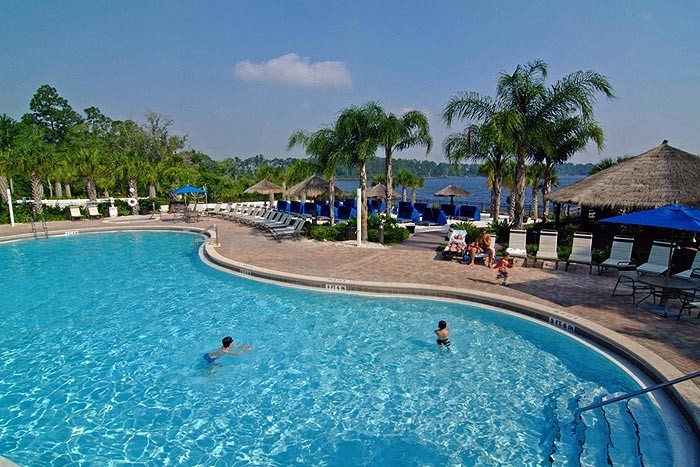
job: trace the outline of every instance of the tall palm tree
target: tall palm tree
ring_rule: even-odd
[[[424,187],[425,182],[425,178],[418,175],[414,173],[410,173],[410,177],[409,177],[407,185],[411,190],[411,202],[416,203],[417,189]]]
[[[540,59],[523,65],[518,65],[513,74],[500,73],[497,82],[496,99],[473,92],[460,93],[450,98],[443,112],[443,118],[449,126],[454,118],[482,121],[498,112],[496,122],[500,138],[516,148],[516,160],[515,189],[512,195],[514,202],[514,222],[516,227],[522,227],[526,178],[526,160],[532,152],[535,140],[534,135],[540,125],[563,113],[572,114],[579,113],[584,119],[592,119],[595,93],[601,92],[609,98],[613,97],[612,88],[606,77],[593,71],[577,71],[566,76],[549,88],[545,84],[547,73],[547,64]]]
[[[11,150],[12,164],[18,173],[28,173],[30,178],[31,191],[32,197],[34,203],[33,208],[35,215],[40,216],[43,212],[42,195],[43,197],[43,187],[41,182],[41,178],[48,170],[54,157],[50,147],[44,140],[43,129],[34,125],[24,127],[18,136]]]
[[[3,203],[7,203],[8,199],[8,194],[9,186],[8,177],[10,176],[11,166],[11,154],[10,150],[0,147],[0,198],[2,199]]]
[[[545,170],[544,164],[540,162],[537,162],[527,167],[526,174],[526,185],[531,188],[531,194],[532,202],[530,215],[535,219],[539,218],[539,191],[543,186],[543,181]]]
[[[580,116],[559,115],[552,121],[542,125],[537,138],[536,148],[533,154],[536,161],[543,164],[542,182],[542,191],[545,199],[543,213],[543,218],[549,219],[549,204],[546,199],[552,188],[555,175],[554,167],[567,161],[577,152],[585,148],[589,142],[594,142],[600,152],[603,146],[604,138],[602,129],[596,121],[585,119]]]
[[[486,169],[487,183],[491,190],[490,207],[490,213],[493,220],[498,220],[500,213],[500,201],[503,184],[503,166],[511,158],[504,145],[499,141],[498,132],[492,119],[480,125],[472,124],[465,131],[448,135],[443,144],[444,150],[448,161],[456,166],[464,160],[481,161]]]
[[[407,201],[407,191],[412,182],[414,174],[406,169],[400,169],[397,173],[396,177],[396,182],[397,186],[401,186],[402,201]]]
[[[385,174],[386,188],[386,214],[391,213],[391,194],[393,190],[392,156],[395,151],[401,151],[411,147],[420,145],[426,147],[426,155],[431,151],[433,142],[430,133],[428,119],[424,113],[416,110],[412,110],[405,113],[399,117],[392,113],[382,115],[379,127],[379,144],[384,147],[386,170]]]
[[[87,195],[90,201],[95,202],[97,201],[97,190],[95,182],[96,178],[102,174],[104,168],[102,154],[98,148],[83,148],[78,150],[75,159],[77,172],[79,176],[85,178],[87,183]]]
[[[381,107],[374,102],[370,102],[360,107],[354,106],[344,109],[337,119],[335,129],[342,146],[342,153],[350,166],[360,166],[360,178],[361,200],[358,200],[358,225],[361,225],[362,234],[361,239],[364,241],[368,240],[367,197],[367,172],[366,168],[367,160],[375,154],[379,144],[379,127],[384,113]]]
[[[304,146],[307,154],[313,158],[315,163],[321,167],[324,175],[329,180],[328,195],[330,207],[330,221],[331,225],[335,224],[334,206],[335,200],[335,177],[336,167],[342,158],[342,146],[335,128],[322,128],[310,134],[306,132],[299,130],[293,133],[290,137],[288,143],[288,150],[297,145]]]

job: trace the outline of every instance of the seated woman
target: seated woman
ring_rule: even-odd
[[[460,231],[456,231],[451,237],[448,244],[449,251],[458,253],[462,253],[466,247],[466,243],[464,239],[464,235]]]
[[[468,248],[470,259],[469,265],[473,265],[477,254],[483,253],[487,254],[487,266],[490,267],[494,257],[494,250],[491,237],[485,229],[482,229],[479,235],[472,244],[469,245]]]

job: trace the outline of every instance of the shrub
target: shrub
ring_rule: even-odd
[[[307,225],[310,237],[318,241],[339,241],[344,239],[344,230],[345,226],[343,222],[334,226],[326,224],[311,224]]]

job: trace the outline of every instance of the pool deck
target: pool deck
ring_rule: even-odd
[[[556,271],[553,263],[531,267],[532,259],[525,268],[519,259],[510,271],[508,286],[501,286],[495,271],[482,265],[468,266],[455,261],[445,261],[434,249],[443,241],[444,231],[421,231],[400,245],[389,248],[374,244],[357,247],[355,242],[318,242],[306,239],[288,239],[277,241],[266,236],[257,230],[221,219],[207,218],[191,223],[185,223],[180,219],[167,214],[161,219],[158,215],[153,219],[141,216],[118,218],[119,222],[108,220],[57,221],[47,224],[50,235],[62,235],[84,230],[155,229],[203,229],[216,223],[219,245],[210,250],[240,270],[271,271],[280,277],[311,278],[333,284],[357,284],[361,286],[399,290],[434,290],[436,294],[448,297],[487,297],[483,302],[508,304],[512,307],[540,307],[560,314],[568,322],[573,322],[629,349],[654,365],[665,379],[669,379],[700,370],[700,320],[686,315],[677,321],[675,317],[666,318],[635,307],[631,297],[610,297],[617,277],[613,271],[602,276],[588,274],[588,267],[573,264],[566,273],[563,262]],[[690,405],[691,417],[700,421],[700,381],[696,379],[676,386]],[[31,228],[29,224],[0,225],[0,240],[31,235]]]

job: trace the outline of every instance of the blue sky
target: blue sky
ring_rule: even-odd
[[[143,121],[147,110],[161,113],[173,119],[172,131],[188,135],[188,145],[217,159],[233,156],[246,157],[261,153],[269,157],[304,156],[300,148],[286,152],[287,137],[296,129],[315,130],[334,121],[341,108],[375,99],[388,111],[422,110],[428,114],[435,145],[428,159],[443,162],[442,141],[446,135],[463,127],[459,122],[449,130],[441,121],[441,110],[451,95],[464,90],[494,96],[497,74],[502,71],[512,72],[518,64],[541,58],[549,64],[549,82],[580,69],[593,69],[609,77],[618,99],[599,98],[595,115],[605,130],[606,144],[601,154],[592,148],[576,156],[572,162],[595,162],[605,157],[636,155],[668,139],[671,145],[698,154],[700,145],[700,1],[411,1],[201,1],[95,0],[77,1],[3,0],[0,21],[0,111],[17,119],[28,110],[30,99],[39,86],[49,83],[79,111],[94,105],[110,118]],[[398,157],[423,158],[425,151],[413,148]]]

